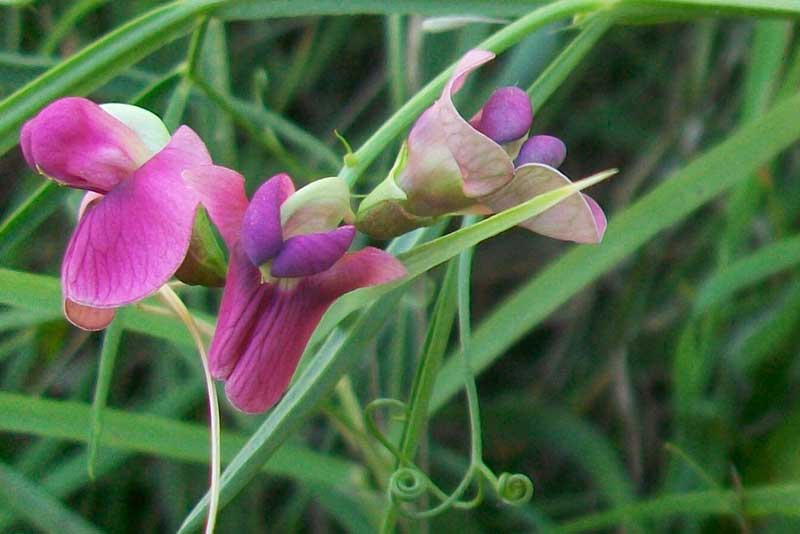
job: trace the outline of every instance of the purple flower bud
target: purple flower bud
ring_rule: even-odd
[[[557,168],[562,164],[566,156],[566,146],[561,140],[553,136],[545,135],[538,135],[530,138],[524,143],[514,163],[516,168],[528,163],[541,163],[552,167]]]
[[[479,119],[474,126],[479,131],[499,144],[504,144],[523,137],[531,127],[533,116],[532,106],[529,98],[525,91],[515,86],[510,86],[495,90],[486,102],[481,111]]]

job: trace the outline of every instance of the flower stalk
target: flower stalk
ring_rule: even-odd
[[[207,391],[209,412],[210,452],[210,501],[206,524],[205,533],[210,534],[214,532],[219,504],[221,468],[221,430],[218,399],[215,385],[211,374],[207,355],[199,327],[183,302],[171,287],[165,285],[157,293],[164,304],[171,309],[186,327],[196,346],[202,364]]]

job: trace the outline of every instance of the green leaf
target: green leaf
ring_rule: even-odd
[[[92,406],[90,431],[88,439],[88,474],[91,479],[95,479],[95,468],[102,431],[104,414],[116,359],[118,352],[123,329],[124,320],[123,311],[118,314],[105,330],[97,375],[97,379]]]
[[[679,222],[701,206],[743,180],[759,167],[774,158],[800,137],[800,94],[783,101],[762,117],[740,128],[726,140],[693,161],[611,220],[601,245],[575,247],[507,298],[482,322],[472,338],[470,360],[477,371],[487,368],[512,345],[569,298],[608,271],[661,231]],[[457,362],[451,357],[443,368],[432,402],[432,410],[438,409],[460,389]]]
[[[101,531],[29,480],[6,465],[0,462],[0,498],[7,505],[32,524],[45,532],[66,532],[78,534],[100,534]]]
[[[738,291],[762,282],[775,274],[788,269],[800,263],[800,235],[778,241],[765,246],[754,253],[732,263],[723,270],[718,271],[704,283],[694,299],[693,314],[700,314],[708,309],[729,299]]]
[[[0,102],[0,155],[17,143],[19,129],[23,122],[47,104],[61,96],[86,94],[100,86],[112,77],[170,41],[188,33],[195,24],[197,16],[220,2],[216,0],[198,0],[191,2],[174,2],[155,9],[133,20],[108,34],[44,73]]]
[[[185,423],[150,414],[133,413],[107,408],[104,412],[104,429],[99,442],[108,447],[145,453],[178,460],[200,463],[208,463],[208,429],[202,425]],[[91,407],[85,403],[43,399],[0,391],[0,429],[4,432],[23,433],[82,442],[87,442],[92,418]],[[364,468],[332,456],[319,454],[298,445],[289,444],[267,464],[259,464],[257,469],[273,474],[326,485],[353,484],[364,479]],[[226,461],[245,444],[245,437],[224,432],[222,439],[222,459]]]
[[[40,223],[57,209],[66,189],[58,187],[54,182],[48,181],[41,185],[0,223],[0,257],[4,256],[12,246],[28,236]]]
[[[761,517],[771,515],[794,517],[800,516],[800,484],[790,484],[761,487],[743,490],[741,495],[733,491],[704,491],[682,494],[667,495],[641,503],[617,508],[570,521],[555,531],[566,533],[595,532],[617,525],[627,518],[664,518],[700,516],[711,514],[734,515],[740,512],[746,517]]]
[[[0,268],[0,303],[17,308],[54,316],[62,316],[62,300],[59,279],[52,277]],[[193,342],[180,321],[171,316],[163,316],[145,312],[133,305],[125,314],[125,329],[167,340],[182,346],[195,347]],[[209,324],[213,324],[214,319],[206,314],[193,311],[195,317]]]

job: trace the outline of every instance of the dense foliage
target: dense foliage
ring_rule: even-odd
[[[385,178],[414,119],[439,96],[452,64],[473,47],[489,49],[499,56],[472,76],[456,102],[468,117],[497,86],[516,85],[528,91],[534,106],[533,132],[557,135],[569,148],[562,170],[576,180],[613,167],[620,173],[590,190],[610,218],[605,238],[599,245],[571,245],[510,227],[542,207],[536,200],[484,221],[456,217],[385,243],[359,235],[355,243],[382,247],[402,259],[412,279],[397,288],[362,289],[337,301],[318,327],[287,395],[266,415],[242,415],[221,398],[224,474],[218,532],[352,532],[397,531],[532,532],[726,532],[796,532],[800,527],[800,368],[797,361],[800,336],[800,145],[800,7],[795,0],[508,0],[344,0],[142,2],[0,0],[0,531],[147,532],[200,529],[206,514],[209,450],[206,393],[196,349],[184,325],[155,298],[123,309],[104,334],[82,332],[64,321],[58,272],[81,194],[45,181],[27,167],[18,146],[21,125],[50,102],[65,95],[85,95],[98,102],[131,102],[158,113],[170,130],[187,123],[202,136],[216,162],[242,172],[250,193],[274,173],[289,172],[298,185],[337,174],[353,187],[354,205]],[[449,494],[477,464],[483,499],[476,507],[454,506],[421,520],[403,516],[441,503],[435,488],[402,502],[397,493],[428,478]],[[219,305],[220,290],[176,285],[208,343]],[[481,422],[461,392],[471,387],[463,353],[477,376]],[[381,440],[414,457],[416,468],[409,473]],[[529,476],[535,491],[527,501],[523,484],[505,473]],[[477,492],[477,483],[465,486],[464,501]]]

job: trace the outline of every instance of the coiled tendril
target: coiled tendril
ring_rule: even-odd
[[[526,476],[522,474],[518,474],[502,473],[498,479],[496,487],[496,492],[503,502],[512,505],[520,505],[528,502],[532,497],[534,490],[532,481]]]
[[[390,477],[388,486],[389,496],[390,500],[396,500],[406,502],[415,501],[424,495],[429,487],[429,482],[426,476],[415,468],[407,467],[403,467],[396,470]]]

